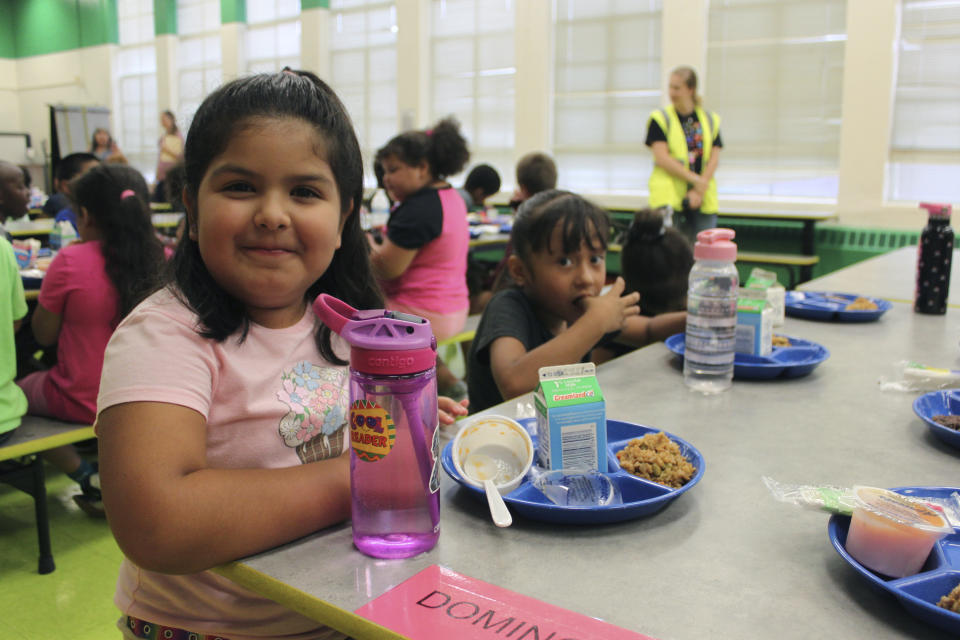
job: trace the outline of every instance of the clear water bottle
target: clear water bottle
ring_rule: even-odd
[[[695,262],[689,276],[688,296],[684,356],[684,381],[690,389],[706,393],[715,393],[728,389],[732,383],[734,364],[737,307],[738,273],[735,266],[737,247],[732,241],[736,234],[730,229],[708,229],[698,234],[694,249]]]
[[[314,304],[314,310],[324,323],[351,344],[350,367],[350,410],[352,522],[354,544],[362,553],[379,558],[405,558],[427,551],[435,546],[439,537],[439,430],[436,375],[436,343],[429,321],[416,316],[384,310],[358,311],[336,298],[321,293]]]
[[[370,227],[377,228],[384,226],[387,222],[390,212],[390,201],[384,189],[381,188],[376,190],[370,202]]]
[[[931,314],[945,314],[947,309],[954,240],[954,232],[950,225],[951,205],[943,204],[921,203],[920,207],[926,209],[929,214],[928,222],[921,234],[918,249],[918,257],[914,307],[916,312]]]

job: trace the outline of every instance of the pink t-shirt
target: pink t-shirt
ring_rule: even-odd
[[[454,188],[445,188],[434,191],[439,199],[442,212],[442,228],[439,236],[422,246],[406,270],[399,277],[381,283],[386,297],[408,307],[444,314],[462,311],[469,307],[469,295],[466,283],[467,254],[469,249],[469,229],[466,213],[466,204]],[[402,204],[393,215],[401,214]]]
[[[202,414],[207,420],[207,463],[212,468],[281,468],[340,455],[348,445],[345,431],[348,397],[347,368],[324,362],[314,343],[315,316],[308,310],[298,324],[284,329],[269,329],[252,323],[242,345],[234,335],[219,343],[196,333],[197,317],[166,289],[145,300],[119,325],[107,348],[98,404],[100,411],[117,404],[135,401],[164,402],[188,407]],[[341,638],[339,634],[208,571],[189,575],[170,575],[143,570],[125,558],[121,567],[114,601],[125,615],[192,631],[221,634],[234,640],[258,638]],[[335,343],[338,354],[347,355],[343,343]]]
[[[57,363],[46,376],[43,391],[49,413],[64,420],[92,424],[95,418],[97,395],[105,349],[115,326],[118,303],[116,290],[106,273],[105,261],[98,241],[69,244],[58,252],[43,279],[38,303],[49,311],[63,316],[57,343]]]

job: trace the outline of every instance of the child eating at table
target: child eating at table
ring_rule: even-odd
[[[8,241],[13,239],[5,229],[4,224],[8,218],[16,219],[26,214],[30,195],[29,190],[25,183],[23,173],[17,165],[0,159],[0,232]]]
[[[514,249],[507,266],[516,285],[495,295],[485,310],[472,345],[468,363],[468,380],[471,411],[480,411],[508,399],[534,390],[539,382],[538,371],[541,367],[582,361],[596,345],[611,341],[640,346],[663,339],[685,328],[685,312],[664,314],[655,318],[640,317],[637,293],[624,294],[625,283],[619,276],[606,293],[600,293],[606,279],[605,258],[610,225],[608,213],[577,195],[566,191],[548,190],[526,201],[518,211],[511,234],[511,243]]]
[[[644,209],[636,212],[622,242],[621,267],[627,291],[637,291],[640,295],[641,315],[652,317],[662,313],[686,310],[689,272],[694,262],[692,247],[684,234],[674,227],[665,227],[663,213],[658,210]]]
[[[692,248],[684,234],[675,228],[664,226],[664,214],[659,210],[643,209],[636,212],[630,225],[623,235],[621,257],[621,272],[626,285],[625,291],[640,293],[640,316],[652,317],[665,313],[686,310],[687,292],[689,273],[694,261]],[[608,344],[595,348],[591,353],[591,361],[600,364],[634,349],[623,344]]]
[[[487,198],[499,192],[501,184],[501,178],[495,168],[488,164],[481,164],[473,167],[468,174],[462,188],[458,190],[466,205],[468,210],[483,209]]]
[[[370,268],[358,214],[363,194],[361,153],[350,118],[334,92],[313,73],[287,71],[234,79],[209,95],[196,112],[186,141],[184,202],[188,228],[171,263],[168,285],[145,300],[118,327],[107,349],[98,405],[102,490],[111,528],[124,554],[115,600],[122,612],[121,626],[126,638],[157,637],[297,638],[343,638],[338,633],[239,586],[207,569],[290,541],[347,519],[350,509],[347,372],[344,343],[316,318],[310,307],[318,293],[328,293],[359,309],[382,308],[381,295]],[[461,414],[467,411],[445,398],[443,408]],[[440,421],[453,422],[445,411]]]
[[[525,201],[538,193],[556,188],[557,182],[557,168],[553,159],[544,152],[530,152],[522,157],[517,163],[515,170],[516,178],[516,187],[511,197],[510,205],[516,210]]]
[[[469,151],[455,119],[448,117],[426,131],[408,131],[393,138],[376,155],[384,170],[384,184],[388,193],[399,202],[390,215],[382,242],[370,242],[372,267],[384,290],[388,308],[428,318],[438,341],[451,337],[462,331],[469,311],[469,297],[466,276],[469,235],[465,202],[445,178],[461,171],[469,158]],[[441,392],[460,394],[466,390],[449,369],[438,361],[438,382]]]
[[[556,188],[557,178],[557,171],[556,164],[550,156],[541,152],[532,152],[523,156],[518,162],[515,170],[517,185],[511,197],[510,206],[515,212],[528,199],[539,193]],[[514,250],[510,242],[505,248],[503,257],[493,270],[489,280],[490,290],[494,293],[515,285],[507,268],[507,263]]]
[[[163,261],[162,249],[150,221],[147,185],[139,171],[123,165],[101,165],[95,167],[71,183],[71,194],[78,208],[80,240],[61,249],[51,263],[43,279],[37,305],[30,322],[35,340],[42,346],[56,345],[57,363],[50,369],[32,373],[17,381],[29,401],[28,414],[54,417],[66,421],[93,425],[96,415],[96,401],[106,345],[115,327],[154,286]],[[74,497],[77,504],[90,515],[103,515],[99,492],[96,487],[95,466],[80,458],[72,444],[49,450],[44,456],[79,483],[83,493]]]
[[[27,312],[27,307],[24,297],[24,292],[18,266],[12,246],[5,238],[0,237],[0,445],[4,444],[13,434],[27,408],[27,402],[22,392],[14,382],[16,367],[15,334]]]
[[[69,221],[79,236],[79,230],[77,222],[77,214],[73,209],[70,186],[72,180],[100,164],[100,160],[92,153],[82,152],[76,152],[68,155],[61,159],[57,166],[54,179],[54,185],[57,192],[47,202],[57,200],[59,203],[51,213],[54,217],[54,222]],[[47,203],[43,208],[47,211]]]

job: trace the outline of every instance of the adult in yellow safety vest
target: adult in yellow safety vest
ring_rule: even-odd
[[[653,111],[649,116],[646,142],[654,154],[654,167],[649,180],[649,207],[654,208],[669,206],[674,210],[673,223],[693,242],[699,231],[715,227],[718,209],[717,190],[714,174],[717,168],[722,144],[719,127],[720,117],[715,113],[704,110],[697,92],[697,75],[691,67],[678,67],[671,73],[669,83],[670,106]]]

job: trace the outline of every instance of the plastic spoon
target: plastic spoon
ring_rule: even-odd
[[[494,484],[494,479],[500,472],[501,465],[493,458],[484,454],[474,453],[467,457],[464,466],[464,472],[474,480],[482,483],[485,491],[492,519],[495,525],[499,527],[509,527],[512,523],[512,517],[501,495]]]
[[[509,527],[512,523],[512,517],[501,495],[494,484],[492,480],[488,479],[483,481],[485,491],[492,519],[494,523],[497,527]]]

